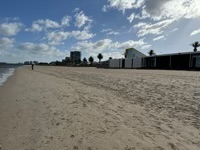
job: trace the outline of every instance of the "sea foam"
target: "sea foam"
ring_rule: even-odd
[[[0,68],[0,86],[3,85],[4,81],[5,83],[8,78],[9,76],[10,78],[11,74],[12,76],[15,70],[15,68]]]

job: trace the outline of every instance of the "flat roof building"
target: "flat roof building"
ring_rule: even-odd
[[[129,48],[125,50],[125,58],[119,59],[110,59],[109,62],[109,67],[112,68],[141,68],[141,64],[142,64],[141,62],[142,58],[146,56],[146,55],[137,50],[133,48]]]
[[[145,68],[165,69],[174,69],[179,70],[196,69],[200,69],[200,52],[185,52],[181,53],[177,53],[169,54],[159,55],[144,57],[142,60],[142,67]]]

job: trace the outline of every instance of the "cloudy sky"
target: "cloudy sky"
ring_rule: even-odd
[[[69,56],[70,51],[78,50],[82,52],[82,58],[92,56],[96,59],[97,53],[102,53],[105,61],[108,57],[119,58],[123,58],[124,49],[133,47],[146,54],[152,48],[157,54],[161,54],[179,52],[192,51],[193,49],[190,44],[195,41],[200,41],[200,0],[19,0],[1,0],[0,5],[0,62],[4,61],[9,62],[22,62],[28,60],[47,61],[62,60],[65,56]]]

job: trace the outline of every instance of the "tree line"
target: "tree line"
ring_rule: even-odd
[[[88,59],[88,60],[86,58],[83,58],[83,63],[86,64],[87,64],[88,61],[89,61],[91,65],[93,64],[94,60],[94,59],[91,55]],[[99,63],[100,65],[102,58],[103,60],[103,56],[100,52],[97,56],[97,58],[99,59]]]

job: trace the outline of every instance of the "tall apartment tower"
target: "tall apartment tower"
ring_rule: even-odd
[[[73,63],[79,63],[81,59],[81,52],[79,51],[71,51],[70,54],[70,58]]]

